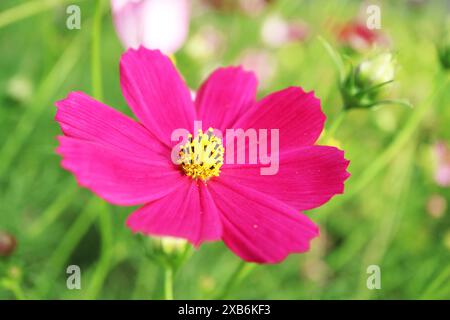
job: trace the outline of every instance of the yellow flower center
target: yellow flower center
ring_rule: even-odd
[[[214,176],[219,176],[221,167],[223,163],[224,147],[221,139],[217,137],[213,134],[213,129],[209,128],[207,132],[205,133],[200,129],[194,139],[190,133],[188,136],[188,142],[184,145],[181,146],[179,154],[179,162],[186,175],[191,177],[194,179],[199,179],[206,181]]]

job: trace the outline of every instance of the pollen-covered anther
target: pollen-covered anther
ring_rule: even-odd
[[[186,175],[191,177],[194,179],[199,179],[206,181],[212,177],[219,176],[221,167],[223,164],[224,149],[222,140],[213,134],[213,129],[209,128],[204,134],[202,130],[198,130],[198,134],[194,138],[190,133],[188,136],[188,142],[181,146],[179,154],[179,163]]]

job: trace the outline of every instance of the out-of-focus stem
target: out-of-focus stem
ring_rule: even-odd
[[[35,128],[36,123],[40,117],[52,104],[50,101],[54,95],[73,69],[81,55],[82,39],[82,33],[80,33],[67,48],[53,67],[49,73],[44,79],[40,81],[40,85],[34,97],[32,105],[29,106],[21,117],[17,122],[15,129],[10,133],[0,149],[0,159],[3,159],[0,163],[0,180],[9,168],[11,164],[27,140],[28,137]]]
[[[334,120],[328,132],[327,136],[331,138],[335,138],[336,133],[345,118],[346,114],[346,112],[343,108],[338,114]]]
[[[174,271],[172,267],[168,265],[167,265],[165,266],[164,267],[164,299],[167,300],[172,300],[174,299],[173,290],[173,283]]]
[[[88,230],[92,223],[97,217],[97,212],[96,208],[98,199],[94,198],[91,198],[70,228],[65,234],[61,242],[50,257],[48,261],[47,267],[44,274],[48,275],[55,276],[64,270],[64,266],[78,243]],[[54,284],[54,280],[45,278],[45,282],[39,291],[45,298]]]
[[[443,284],[448,283],[448,282],[450,278],[450,267],[444,269],[442,273],[433,280],[430,284],[424,291],[421,297],[421,299],[435,299],[439,297],[435,297],[435,293]]]
[[[103,11],[104,4],[104,0],[97,0],[97,3],[93,20],[92,32],[91,51],[91,76],[93,95],[96,99],[101,100],[103,99],[102,79],[101,56],[101,49],[100,51],[101,43],[101,31]]]
[[[432,103],[436,97],[441,93],[441,91],[447,87],[449,83],[449,76],[445,75],[445,79],[442,80],[439,75],[436,80],[437,84],[436,89],[427,100],[417,107],[409,118],[404,126],[394,139],[392,143],[383,151],[359,177],[347,194],[346,198],[348,199],[363,189],[389,162],[401,149],[409,139],[416,131],[425,115],[432,105]]]
[[[217,298],[218,299],[226,299],[229,295],[247,276],[251,271],[255,268],[256,264],[251,264],[244,261],[241,261],[225,285],[224,288],[221,293]]]

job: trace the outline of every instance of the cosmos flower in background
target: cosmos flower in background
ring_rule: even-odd
[[[337,38],[339,44],[350,52],[363,52],[367,51],[376,46],[383,48],[387,48],[389,45],[389,40],[386,35],[385,35],[378,30],[374,30],[368,29],[364,23],[357,21],[348,22],[348,23],[341,27],[338,27]]]
[[[56,103],[58,110],[56,116],[64,135],[59,137],[58,153],[63,157],[62,166],[74,174],[80,185],[88,188],[108,202],[118,205],[144,205],[128,217],[127,224],[132,231],[152,236],[168,236],[185,239],[197,246],[206,241],[222,240],[237,255],[246,261],[262,263],[278,263],[290,254],[308,251],[312,239],[318,236],[318,227],[302,212],[322,205],[344,190],[344,181],[350,176],[346,170],[349,163],[340,149],[315,144],[324,127],[325,117],[321,110],[320,102],[312,92],[308,93],[297,87],[291,87],[271,94],[256,102],[257,80],[253,74],[238,67],[219,68],[203,83],[193,101],[186,85],[168,57],[159,52],[141,47],[137,50],[130,49],[121,57],[121,85],[124,96],[139,122],[132,119],[80,92],[70,93],[67,98]],[[274,175],[261,175],[262,164],[230,164],[223,161],[225,143],[208,127],[224,131],[230,128],[279,130],[279,171]],[[192,133],[195,120],[201,120],[205,131],[199,130],[196,135],[186,135],[186,143],[175,149],[179,157],[176,163],[172,162],[173,148],[179,143],[170,140],[174,130],[184,128]],[[197,156],[203,160],[199,163],[191,160]]]
[[[278,63],[276,55],[267,49],[254,48],[250,48],[243,51],[237,60],[243,67],[256,73],[259,83],[260,87],[264,89],[268,87],[271,83],[275,76],[278,68]]]
[[[222,31],[215,27],[211,25],[206,25],[199,28],[196,33],[191,36],[186,45],[186,51],[192,58],[202,60],[204,61],[212,58],[216,58],[220,57],[226,48],[226,38]]]
[[[436,167],[434,177],[435,181],[439,186],[446,187],[450,187],[450,148],[447,143],[441,141],[434,144],[434,152],[436,160]]]
[[[151,49],[158,49],[167,54],[175,53],[183,44],[187,36],[189,27],[190,7],[190,0],[111,0],[112,11],[115,28],[119,38],[125,48],[137,48],[141,45]]]
[[[263,13],[267,6],[276,0],[203,0],[202,4],[215,10],[226,12],[239,12],[245,14],[249,16],[257,16]]]
[[[263,42],[267,45],[271,47],[277,48],[289,43],[302,42],[306,40],[309,35],[310,31],[307,23],[299,19],[291,20],[284,19],[283,17],[277,15],[273,15],[266,18],[263,24],[261,31],[261,35]]]

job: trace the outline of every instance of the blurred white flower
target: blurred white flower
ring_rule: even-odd
[[[6,88],[6,93],[11,99],[20,103],[26,102],[32,97],[33,91],[33,85],[31,81],[28,77],[21,75],[16,75],[10,79],[7,83]]]
[[[150,49],[158,49],[167,54],[177,51],[183,44],[188,34],[189,22],[190,0],[111,0],[112,11],[114,23],[118,36],[122,43],[127,48],[136,48],[142,45]]]

